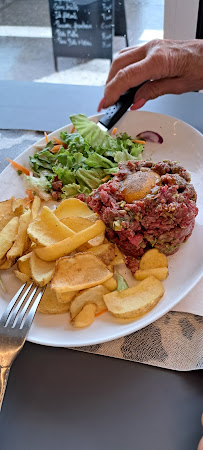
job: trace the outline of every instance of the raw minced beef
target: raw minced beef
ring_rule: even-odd
[[[99,186],[86,200],[87,204],[97,213],[104,222],[106,226],[107,238],[116,243],[126,256],[126,262],[129,268],[134,272],[138,269],[138,261],[145,251],[153,247],[157,248],[167,255],[171,255],[177,251],[182,243],[188,239],[192,232],[195,222],[195,218],[198,212],[196,205],[196,193],[194,188],[190,181],[190,175],[181,165],[173,161],[166,161],[154,163],[151,161],[128,161],[120,164],[118,172],[112,180]],[[121,185],[128,176],[138,171],[145,171],[151,170],[160,176],[160,180],[151,191],[144,198],[127,203],[123,200],[123,196],[121,190]]]

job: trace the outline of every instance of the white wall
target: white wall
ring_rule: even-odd
[[[194,39],[196,36],[197,21],[198,17],[199,0],[165,0],[164,19],[164,38],[169,39],[178,39],[182,40],[189,39]]]

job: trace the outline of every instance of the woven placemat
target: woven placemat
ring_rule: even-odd
[[[140,330],[122,338],[102,344],[99,344],[86,347],[82,347],[75,349],[82,351],[141,363],[178,371],[188,371],[192,370],[203,369],[203,317],[187,313],[171,311],[160,319]]]
[[[157,321],[141,330],[119,339],[102,344],[78,348],[76,350],[138,362],[169,369],[183,371],[189,371],[203,368],[203,317],[188,313],[171,311]],[[0,173],[8,163],[6,157],[14,159],[23,151],[35,142],[43,137],[42,132],[15,130],[0,130]]]

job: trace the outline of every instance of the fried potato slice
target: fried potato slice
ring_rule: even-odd
[[[105,282],[103,283],[103,287],[104,286],[110,291],[114,291],[117,287],[117,280],[116,282],[115,278],[111,277],[113,278],[111,278]]]
[[[12,208],[13,203],[15,199],[13,197],[8,200],[0,202],[0,231],[4,228],[9,221],[15,216],[15,214]]]
[[[30,259],[32,252],[31,252],[24,255],[18,259],[17,263],[17,267],[19,271],[25,274],[26,274],[31,280],[32,276],[30,265]]]
[[[98,246],[90,248],[85,251],[90,252],[94,254],[102,260],[107,266],[113,261],[115,254],[115,245],[111,243],[105,243],[107,244],[102,244]]]
[[[18,217],[13,217],[5,226],[0,232],[0,260],[1,260],[12,246],[14,241],[15,241],[18,231],[18,225],[19,221]]]
[[[85,305],[75,318],[72,323],[77,328],[83,328],[88,326],[92,324],[95,318],[96,306],[95,304],[91,304],[91,303]]]
[[[37,311],[44,314],[61,314],[67,312],[69,309],[69,303],[59,303],[55,292],[51,289],[50,282],[46,287],[45,291],[39,304],[38,307]]]
[[[59,303],[70,303],[78,292],[79,291],[70,291],[72,292],[57,293],[56,291],[56,295]]]
[[[135,319],[145,314],[155,307],[158,302],[164,293],[164,289],[161,282],[154,277],[155,276],[150,276],[135,286],[122,291],[121,292],[115,291],[105,295],[103,298],[108,310],[115,316],[120,318],[131,319]]]
[[[168,275],[168,268],[166,267],[162,267],[160,268],[156,268],[145,270],[137,270],[134,275],[136,280],[141,281],[148,277],[152,275],[156,277],[158,280],[162,281],[166,279]]]
[[[13,270],[13,272],[19,280],[23,282],[23,283],[28,282],[30,282],[31,284],[32,281],[26,274],[21,272],[17,270]]]
[[[41,205],[41,200],[39,196],[35,195],[32,203],[31,210],[32,214],[32,218],[35,219],[38,215],[39,210]]]
[[[116,244],[115,246],[115,256],[111,263],[111,264],[115,266],[120,264],[124,263],[124,259],[123,255],[119,249],[118,248]]]
[[[139,264],[139,269],[142,270],[146,270],[156,268],[168,267],[168,262],[166,256],[157,249],[155,248],[147,251],[142,257]]]
[[[71,216],[61,220],[62,224],[63,223],[77,233],[91,226],[93,221],[83,217],[71,217]],[[103,243],[105,235],[103,231],[101,234],[90,240],[88,242],[86,245],[86,248],[90,248],[96,246],[97,246]]]
[[[98,246],[102,244],[103,244],[105,236],[105,232],[102,232],[101,234],[92,239],[88,241],[88,244],[92,247]]]
[[[106,309],[106,306],[103,299],[103,295],[107,294],[110,291],[103,285],[98,285],[82,291],[77,294],[71,303],[70,308],[71,318],[74,319],[83,308],[84,306],[91,303],[96,305],[95,313],[99,313]]]
[[[111,271],[113,275],[114,271],[114,267],[111,263],[107,266],[109,270],[110,271]]]
[[[92,225],[92,221],[88,219],[83,217],[71,216],[63,219],[61,219],[61,222],[77,233],[87,228]]]
[[[59,293],[67,292],[72,291],[77,291],[95,286],[104,283],[107,279],[111,278],[113,274],[106,267],[101,260],[94,255],[89,253],[78,253],[73,256],[60,258],[56,263],[56,269],[55,274],[52,280],[52,289]]]
[[[55,261],[51,262],[44,261],[39,258],[38,257],[35,252],[35,250],[33,250],[30,256],[30,262],[31,276],[32,278],[38,286],[44,286],[50,282],[54,274],[55,270]]]
[[[25,199],[18,198],[14,200],[12,205],[12,209],[15,214],[15,215],[19,216],[25,212],[25,208],[26,204]]]
[[[46,247],[41,247],[36,248],[36,252],[39,258],[44,260],[49,261],[55,260],[61,257],[69,254],[75,250],[90,239],[96,236],[105,230],[105,225],[101,220],[97,220],[94,224],[78,233],[76,233],[72,236],[68,237],[68,238],[54,244],[50,245]]]
[[[29,209],[30,210],[25,210],[25,211],[19,218],[19,223],[18,232],[15,240],[12,247],[10,249],[7,254],[7,259],[15,260],[18,257],[22,256],[27,236],[27,229],[31,219],[31,210]]]
[[[92,216],[93,212],[87,205],[78,199],[73,198],[69,198],[61,202],[54,212],[58,219],[63,219],[70,216],[85,217]]]
[[[0,265],[0,270],[5,270],[10,268],[14,265],[15,261],[13,260],[7,260],[5,257],[5,262],[4,260],[3,264]]]
[[[52,210],[51,210],[46,206],[44,206],[41,212],[38,217],[31,222],[28,228],[28,234],[32,241],[33,241],[40,245],[48,246],[59,242],[75,234],[74,232],[65,225],[61,223],[55,215]]]

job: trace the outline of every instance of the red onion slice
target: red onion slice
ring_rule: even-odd
[[[151,131],[144,131],[140,133],[137,136],[138,139],[160,144],[163,143],[163,140],[162,136],[155,132]]]

